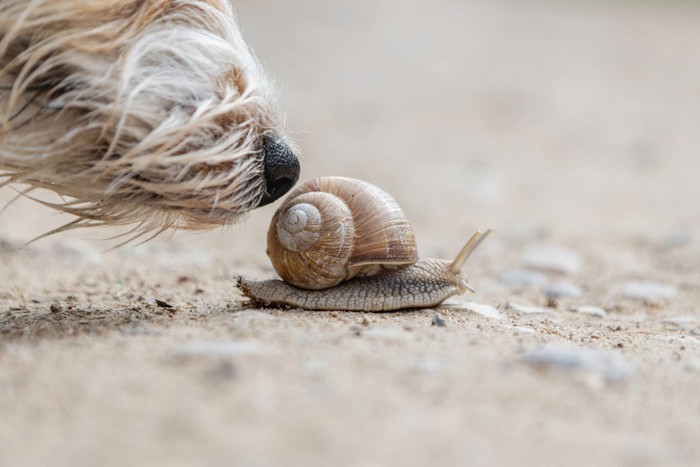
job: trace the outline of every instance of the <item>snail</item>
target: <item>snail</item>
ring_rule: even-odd
[[[342,177],[323,177],[306,182],[291,193],[273,216],[268,233],[268,255],[275,269],[283,280],[256,281],[238,277],[237,287],[257,305],[284,305],[311,310],[388,311],[409,308],[435,307],[451,296],[474,290],[460,270],[468,257],[491,231],[474,233],[453,261],[437,259],[419,259],[413,230],[405,215],[394,199],[378,187],[363,181]]]

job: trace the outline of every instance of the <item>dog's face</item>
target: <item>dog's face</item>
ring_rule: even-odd
[[[171,227],[201,228],[233,222],[240,214],[279,198],[292,187],[299,177],[299,163],[287,139],[272,85],[240,36],[230,4],[225,0],[16,0],[0,3],[0,172],[10,182],[22,182],[50,189],[75,199],[54,206],[78,215],[83,225],[141,223],[141,231]]]

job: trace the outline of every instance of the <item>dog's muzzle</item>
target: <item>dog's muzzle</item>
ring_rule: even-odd
[[[273,135],[266,135],[263,141],[265,162],[264,160],[264,172],[266,184],[266,190],[258,206],[263,206],[273,202],[285,194],[294,186],[298,179],[300,174],[300,164],[292,149],[280,138]]]

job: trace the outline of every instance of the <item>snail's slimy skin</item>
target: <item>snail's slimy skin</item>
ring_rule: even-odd
[[[302,308],[308,310],[361,311],[374,312],[391,311],[410,308],[427,308],[437,306],[450,296],[459,295],[470,289],[466,277],[459,272],[455,273],[451,271],[452,261],[437,259],[422,259],[413,265],[397,269],[385,269],[370,277],[356,277],[331,288],[322,290],[306,290],[295,287],[279,280],[258,281],[239,278],[237,287],[256,304],[266,306],[273,304]]]

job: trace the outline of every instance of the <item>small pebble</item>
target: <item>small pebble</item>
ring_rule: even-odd
[[[581,288],[573,284],[566,282],[555,282],[544,286],[542,289],[546,296],[550,298],[573,298],[580,297],[583,293]]]
[[[640,300],[651,302],[655,302],[675,298],[677,294],[677,290],[675,287],[655,282],[641,281],[630,281],[620,285],[620,291],[625,297]]]
[[[568,248],[562,246],[549,244],[543,244],[534,246],[525,251],[522,257],[522,263],[525,267],[539,270],[550,271],[565,274],[575,274],[579,272],[582,266],[582,260],[580,255],[576,252]]]
[[[436,313],[433,317],[431,325],[437,326],[439,327],[443,327],[447,326],[445,321],[439,313]]]
[[[524,305],[517,304],[515,303],[509,302],[506,306],[507,309],[521,313],[528,314],[547,314],[552,311],[546,308]]]
[[[157,299],[155,299],[155,301],[156,305],[162,308],[166,308],[170,309],[174,308],[172,305],[164,301]]]
[[[571,310],[578,313],[585,314],[598,317],[603,317],[607,316],[607,311],[602,308],[595,306],[582,306]]]
[[[481,304],[473,302],[468,302],[463,305],[469,310],[476,313],[488,318],[499,320],[503,319],[503,315],[493,306]]]
[[[537,287],[541,287],[547,284],[548,280],[546,276],[539,272],[522,269],[515,269],[503,272],[500,276],[500,281],[507,286],[514,288],[519,288],[531,286]]]
[[[620,357],[616,355],[605,353],[599,350],[575,347],[552,345],[547,345],[526,351],[520,355],[525,363],[533,366],[562,371],[581,371],[598,375],[609,382],[624,382],[630,380],[635,374],[634,368]]]

